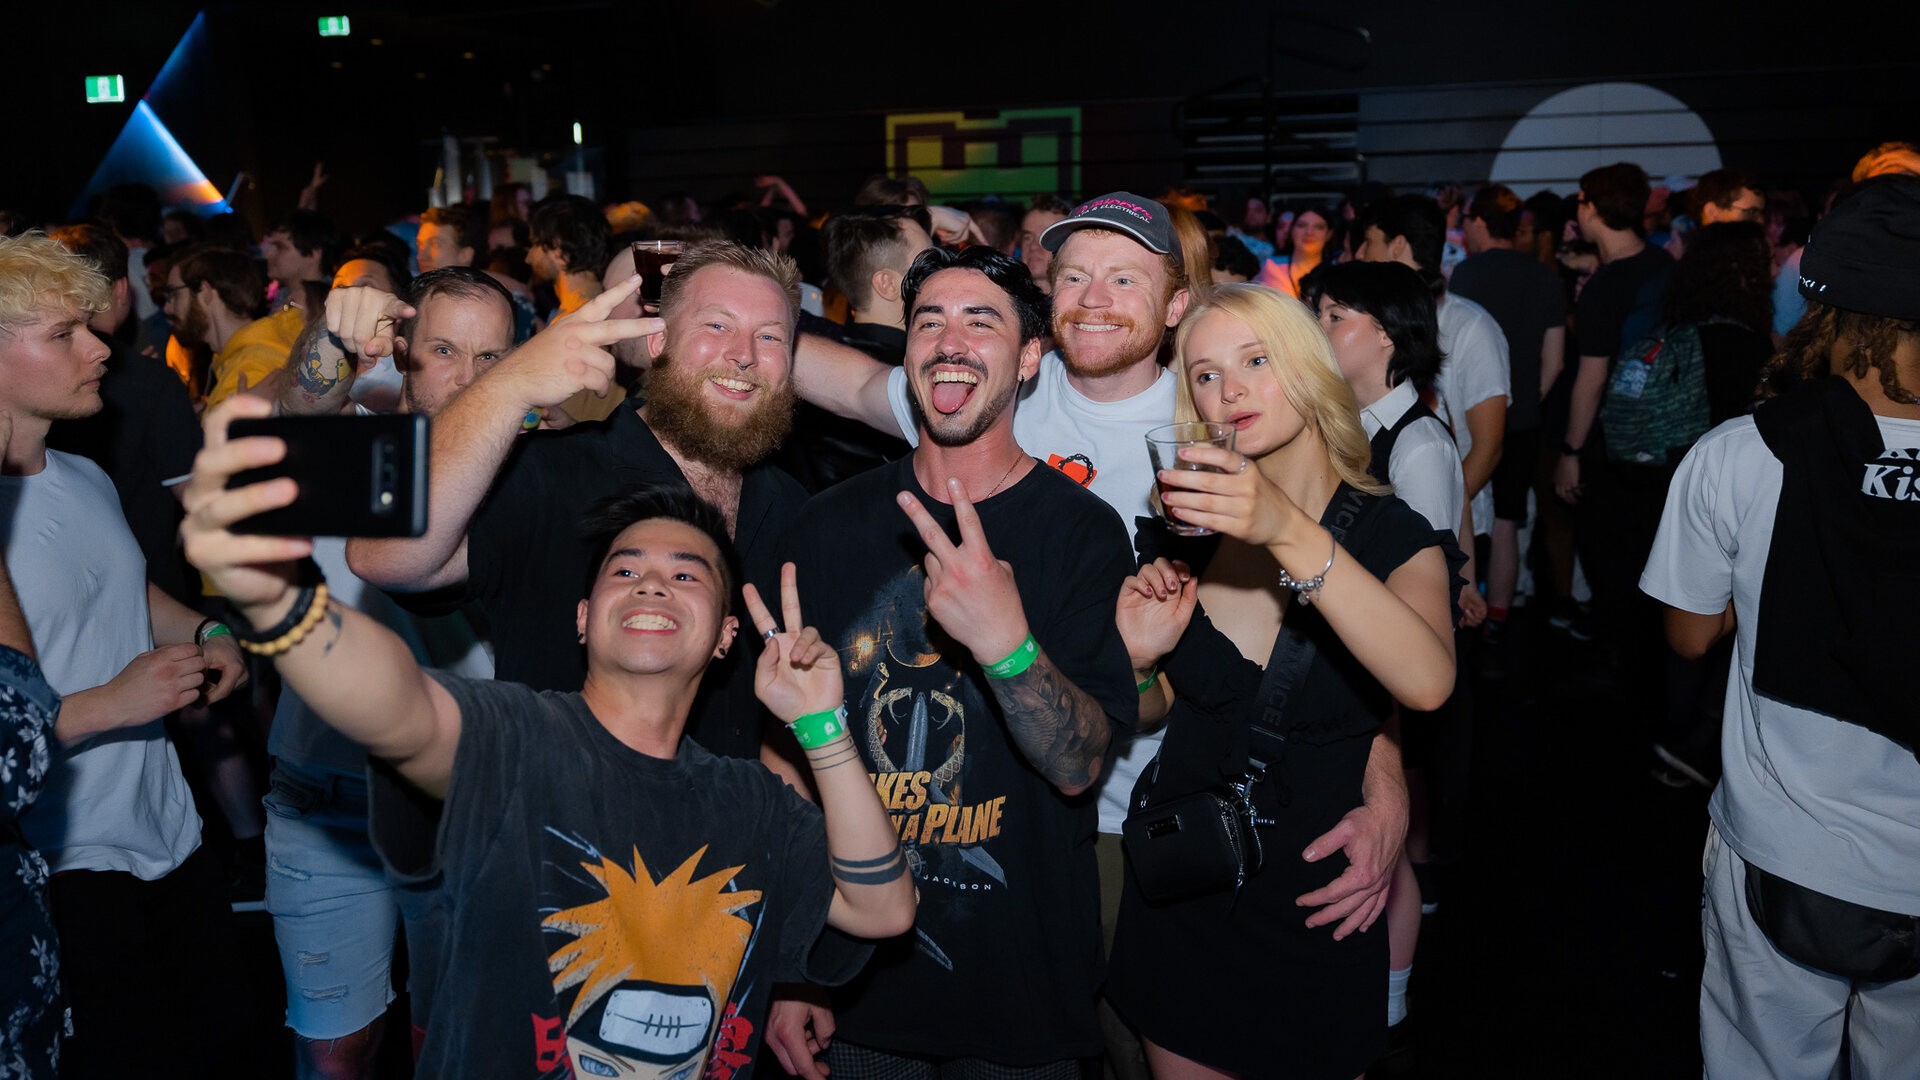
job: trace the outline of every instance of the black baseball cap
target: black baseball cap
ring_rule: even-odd
[[[1166,209],[1160,202],[1122,190],[1103,195],[1080,204],[1065,218],[1047,228],[1040,237],[1040,246],[1055,254],[1073,230],[1090,227],[1108,229],[1125,233],[1153,252],[1174,257],[1175,262],[1183,265],[1182,251]]]

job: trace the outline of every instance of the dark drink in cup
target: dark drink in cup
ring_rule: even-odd
[[[1172,424],[1152,429],[1146,435],[1150,459],[1156,472],[1161,470],[1223,472],[1220,468],[1182,459],[1177,454],[1183,448],[1191,446],[1210,446],[1232,450],[1236,429],[1227,424],[1194,421]],[[1209,535],[1213,530],[1174,519],[1165,514],[1164,504],[1160,498],[1167,486],[1156,478],[1156,507],[1172,532],[1186,536]]]
[[[684,244],[679,241],[639,241],[632,245],[636,271],[643,276],[639,295],[646,304],[657,305],[659,301],[664,277],[664,267],[673,262],[683,252]]]

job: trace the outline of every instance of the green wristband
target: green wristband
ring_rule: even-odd
[[[194,643],[202,646],[213,637],[232,634],[231,628],[224,623],[212,618],[206,618],[200,623],[195,632]]]
[[[984,671],[989,678],[1003,680],[1018,676],[1029,668],[1037,656],[1038,648],[1030,632],[1020,645],[1009,655],[996,663],[985,666]]]
[[[1159,679],[1159,671],[1156,665],[1149,668],[1147,676],[1136,685],[1137,695],[1144,695],[1155,687]]]
[[[804,751],[822,747],[847,733],[847,712],[844,704],[834,710],[817,712],[804,715],[789,722],[788,727]]]

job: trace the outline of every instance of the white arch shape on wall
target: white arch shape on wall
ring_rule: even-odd
[[[1588,170],[1623,160],[1641,164],[1656,185],[1669,176],[1691,180],[1722,165],[1722,158],[1706,123],[1680,100],[1662,90],[1639,83],[1611,82],[1582,85],[1554,95],[1536,105],[1509,130],[1493,163],[1491,178],[1525,196],[1544,188],[1565,196],[1578,190],[1578,178]]]

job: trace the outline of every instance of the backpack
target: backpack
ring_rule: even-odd
[[[1625,463],[1665,465],[1673,448],[1685,449],[1710,429],[1710,411],[1706,385],[1704,349],[1695,325],[1661,325],[1624,352],[1610,379],[1599,411],[1608,459]]]

